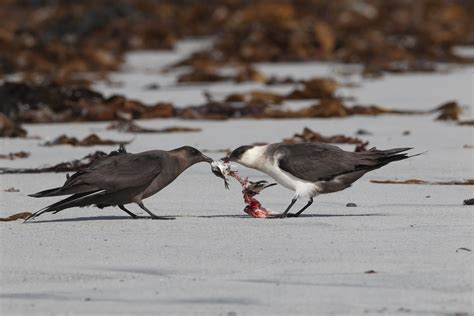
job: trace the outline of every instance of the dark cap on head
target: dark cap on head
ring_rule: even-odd
[[[250,149],[254,147],[255,146],[244,145],[246,146],[241,146],[232,151],[224,160],[231,161],[236,161],[240,160],[245,152]]]

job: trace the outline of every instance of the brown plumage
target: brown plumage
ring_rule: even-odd
[[[211,163],[212,159],[204,155],[198,150],[189,146],[185,146],[170,151],[154,150],[136,154],[124,153],[102,158],[89,167],[68,177],[63,186],[31,194],[32,197],[46,197],[68,195],[72,196],[48,206],[32,215],[29,220],[47,212],[55,213],[68,208],[95,205],[100,208],[111,206],[117,206],[133,218],[138,217],[123,206],[130,203],[136,203],[154,219],[173,219],[169,217],[160,217],[154,214],[144,206],[142,200],[155,194],[175,180],[181,173],[194,164],[201,162]]]

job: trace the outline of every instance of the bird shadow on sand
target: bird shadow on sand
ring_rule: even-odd
[[[150,217],[144,216],[139,216],[136,220],[126,216],[90,216],[88,217],[65,218],[61,219],[41,220],[36,220],[25,222],[25,224],[55,223],[66,222],[76,222],[99,221],[105,221],[126,220],[131,221],[150,220],[154,220]],[[311,218],[338,217],[358,217],[381,216],[387,216],[387,214],[375,213],[368,213],[364,214],[303,214],[298,217],[287,218],[284,220]],[[203,218],[207,219],[220,218],[252,219],[254,219],[247,215],[237,215],[183,215],[167,216],[170,218],[176,217],[176,219],[183,218]],[[267,219],[278,219],[280,218],[274,217],[273,217]],[[160,222],[160,219],[155,221]]]
[[[303,214],[298,217],[289,217],[284,219],[296,219],[308,218],[331,217],[355,217],[378,216],[385,216],[388,214],[374,213],[371,213],[367,214]],[[203,215],[201,216],[185,216],[185,217],[208,218],[240,218],[251,219],[253,218],[247,215]],[[275,216],[273,217],[269,217],[266,219],[280,219],[279,217]]]
[[[377,213],[366,213],[362,214],[303,214],[298,217],[298,218],[321,217],[360,217],[379,216],[387,216],[387,214]]]
[[[103,221],[126,220],[133,221],[148,220],[152,220],[158,222],[162,220],[155,220],[148,216],[140,216],[136,219],[126,216],[89,216],[87,217],[82,217],[68,218],[45,220],[39,220],[37,219],[25,222],[23,223],[28,224],[53,223],[64,222],[74,222],[97,221]],[[252,218],[245,215],[168,215],[166,216],[161,216],[168,219],[191,218]]]
[[[37,219],[26,222],[24,223],[27,224],[35,224],[46,223],[69,222],[73,222],[94,221],[102,221],[125,220],[135,221],[140,220],[152,220],[152,218],[148,216],[140,216],[136,219],[132,219],[131,217],[125,216],[91,216],[87,217],[65,218],[60,219],[42,220],[37,220]],[[169,216],[170,218],[173,216]]]

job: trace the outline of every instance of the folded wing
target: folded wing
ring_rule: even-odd
[[[278,164],[281,169],[301,179],[312,182],[325,181],[330,181],[336,177],[350,173],[373,170],[381,167],[393,161],[405,159],[409,157],[406,153],[399,154],[412,148],[399,148],[388,150],[379,150],[373,148],[365,152],[351,152],[345,151],[335,146],[318,143],[303,143],[299,144],[283,144],[275,151],[275,155],[278,160]]]
[[[88,193],[99,191],[103,191],[112,192],[127,188],[139,186],[151,183],[152,180],[159,175],[162,169],[162,160],[160,154],[156,152],[147,152],[139,154],[123,154],[118,156],[106,157],[97,161],[93,165],[86,169],[76,173],[67,179],[63,186],[43,191],[30,195],[34,197],[40,197],[66,195]]]

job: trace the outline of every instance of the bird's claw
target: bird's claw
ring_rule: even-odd
[[[299,214],[288,213],[287,216],[287,217],[291,217],[296,218],[294,217],[299,217]]]

